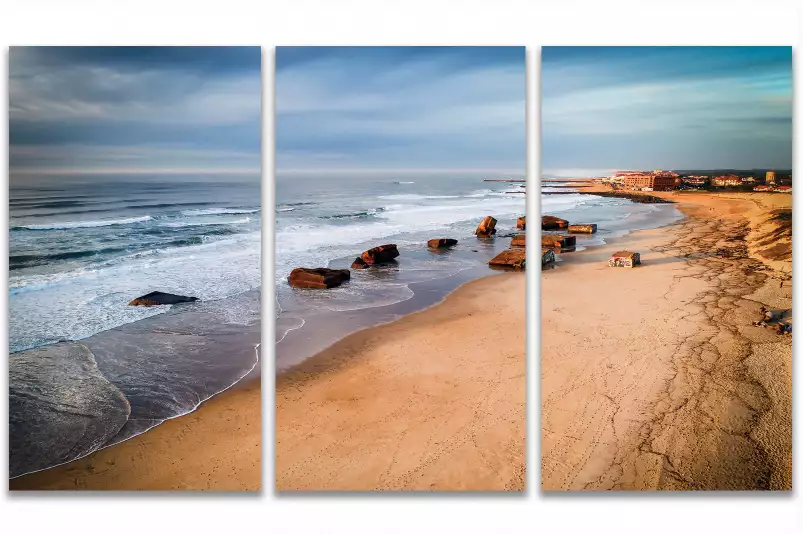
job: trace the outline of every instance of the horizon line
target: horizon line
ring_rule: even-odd
[[[434,173],[491,173],[504,174],[527,175],[527,170],[521,169],[480,168],[275,168],[275,174],[314,174],[357,173],[388,173],[411,174]]]
[[[262,174],[262,169],[210,169],[206,168],[162,169],[129,169],[107,168],[97,168],[93,169],[9,169],[9,175],[39,176],[44,175],[85,175],[108,174],[142,175],[147,174],[222,174],[229,175]]]

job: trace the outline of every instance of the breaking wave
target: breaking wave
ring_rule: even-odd
[[[245,214],[251,214],[260,212],[260,209],[222,208],[210,208],[206,209],[197,209],[187,210],[180,212],[184,215],[189,216],[216,215]]]
[[[108,220],[84,221],[26,225],[12,227],[12,230],[51,230],[81,228],[87,228],[134,224],[149,221],[153,219],[151,216],[147,215],[146,216]]]
[[[248,217],[230,221],[189,221],[175,221],[162,223],[161,225],[166,227],[177,228],[195,226],[227,225],[247,224],[252,220]]]
[[[339,214],[331,215],[319,216],[320,219],[355,219],[371,217],[375,216],[381,212],[382,212],[386,209],[381,207],[374,210],[363,211],[351,213]]]

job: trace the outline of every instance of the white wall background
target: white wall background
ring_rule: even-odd
[[[234,0],[221,1],[5,0],[0,11],[0,36],[6,73],[9,45],[259,45],[263,46],[264,183],[262,201],[268,215],[273,205],[273,48],[278,45],[524,45],[528,46],[528,168],[533,192],[539,166],[539,61],[541,45],[797,45],[800,41],[801,12],[797,0],[730,1],[676,0],[655,2],[572,0],[551,3],[520,0],[289,0],[285,2]],[[173,533],[377,534],[618,533],[665,533],[782,534],[803,533],[803,504],[799,493],[769,496],[756,493],[624,494],[544,496],[539,492],[540,450],[539,271],[528,271],[528,452],[527,493],[519,496],[390,494],[382,495],[277,497],[273,491],[273,443],[272,344],[265,344],[263,403],[263,491],[257,496],[198,495],[189,493],[23,496],[4,494],[1,513],[3,532],[28,535],[110,533],[115,535]],[[795,338],[795,399],[795,486],[801,486],[800,426],[802,381],[798,337]],[[271,282],[273,217],[263,217],[263,281]],[[263,328],[265,340],[272,340],[273,299],[264,299]],[[0,412],[7,425],[7,366],[4,358]],[[0,129],[3,168],[7,170],[7,128]],[[538,216],[538,198],[532,194],[527,202],[531,217]],[[7,223],[7,187],[3,187],[0,208]],[[1,292],[0,310],[7,322],[7,293]],[[7,257],[8,241],[5,232],[0,257]],[[7,329],[0,332],[0,347],[7,346]],[[800,136],[795,139],[795,155],[801,155]],[[795,51],[796,80],[801,60]],[[2,451],[7,451],[7,433],[4,429]],[[7,462],[2,460],[3,477],[7,477]],[[5,74],[0,93],[7,94]],[[797,218],[795,236],[803,231]],[[2,98],[6,121],[8,102]]]

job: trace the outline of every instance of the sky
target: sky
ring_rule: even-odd
[[[525,56],[523,47],[278,47],[276,53],[276,163],[278,172],[486,170],[524,174],[526,161],[525,102]]]
[[[542,175],[559,174],[561,170],[764,168],[792,169],[792,47],[543,47],[542,51],[541,98],[542,136],[541,160]]]
[[[12,175],[107,173],[133,174],[146,173],[258,173],[261,166],[261,51],[259,47],[11,47],[9,55],[9,105],[10,169]]]

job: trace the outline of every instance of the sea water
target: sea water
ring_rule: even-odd
[[[484,182],[481,174],[367,174],[283,175],[279,173],[276,187],[276,322],[277,368],[281,370],[300,361],[356,329],[390,320],[433,303],[461,283],[490,273],[487,260],[509,246],[517,218],[525,214],[524,184]],[[347,268],[365,250],[388,243],[397,244],[400,254],[394,266],[351,271],[351,280],[340,287],[324,291],[295,289],[287,284],[287,275],[296,267],[320,267]],[[488,215],[496,217],[499,235],[489,240],[480,240],[473,234],[482,218]],[[459,243],[453,249],[433,252],[427,249],[426,242],[434,238],[455,238]]]
[[[12,177],[10,188],[9,300],[10,304],[10,473],[12,477],[66,462],[149,429],[160,422],[193,410],[200,402],[236,383],[256,366],[260,311],[260,176],[100,176]],[[191,304],[145,308],[126,305],[131,299],[154,290],[199,297],[200,301]]]
[[[591,194],[578,193],[567,185],[553,182],[549,186],[541,187],[541,214],[552,215],[568,220],[572,224],[587,224],[594,223],[598,225],[596,234],[575,234],[578,251],[590,246],[604,245],[609,239],[622,237],[633,231],[650,229],[668,225],[683,218],[682,213],[677,210],[673,204],[655,204],[637,203],[625,198],[604,197]],[[560,261],[563,255],[556,255],[556,259]]]

